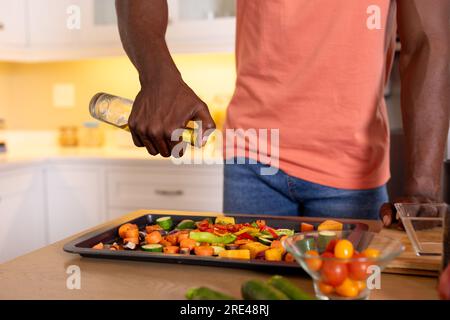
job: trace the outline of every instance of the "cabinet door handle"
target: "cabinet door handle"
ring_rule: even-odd
[[[166,190],[156,189],[155,192],[157,195],[166,196],[182,196],[184,194],[183,190]]]

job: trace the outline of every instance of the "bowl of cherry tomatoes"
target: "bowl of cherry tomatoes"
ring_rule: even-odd
[[[398,240],[370,232],[357,230],[351,231],[339,231],[323,230],[311,232],[298,233],[286,239],[283,243],[285,249],[293,255],[296,260],[313,279],[315,292],[318,299],[330,300],[339,299],[349,300],[356,299],[369,299],[370,289],[379,289],[381,285],[381,272],[386,265],[404,250],[402,243]]]

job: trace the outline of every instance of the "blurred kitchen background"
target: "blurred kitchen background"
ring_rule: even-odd
[[[102,91],[133,99],[140,88],[137,73],[123,51],[117,30],[114,0],[0,0],[0,218],[0,262],[140,208],[218,211],[222,210],[222,166],[216,165],[176,166],[169,160],[148,156],[145,150],[134,148],[129,134],[98,123],[90,118],[88,111],[89,100],[95,93]],[[233,93],[235,78],[234,44],[235,30],[235,0],[169,0],[170,19],[167,34],[167,42],[184,79],[209,106],[219,128],[224,120],[226,107]],[[386,92],[392,132],[392,179],[389,186],[391,196],[401,195],[402,191],[402,170],[404,166],[399,97],[399,78],[396,64]],[[220,153],[213,147],[209,147],[206,157],[220,157]],[[79,29],[76,21],[78,14],[80,19]],[[14,239],[30,239],[18,242]]]

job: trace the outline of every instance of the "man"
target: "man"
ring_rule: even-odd
[[[386,183],[389,178],[389,133],[383,91],[392,63],[397,25],[402,46],[400,61],[402,84],[402,107],[407,159],[405,188],[406,196],[402,201],[433,201],[439,198],[441,169],[449,123],[450,95],[450,23],[450,0],[342,0],[274,0],[268,1],[237,0],[237,40],[236,45],[237,75],[236,90],[227,113],[227,128],[279,130],[279,171],[272,175],[261,175],[260,170],[265,164],[229,164],[225,165],[224,211],[266,214],[329,216],[377,219],[383,203],[387,202]],[[139,72],[142,89],[136,97],[129,123],[135,145],[146,148],[150,154],[168,157],[177,141],[171,141],[171,134],[176,128],[185,127],[189,120],[202,120],[203,129],[213,128],[214,124],[207,107],[184,82],[171,58],[164,39],[168,13],[166,0],[116,0],[121,38],[126,52]],[[384,224],[389,225],[393,218],[392,206],[386,203],[381,211]],[[245,146],[244,155],[251,160],[260,160],[259,148]],[[238,149],[244,146],[227,144],[226,149]]]

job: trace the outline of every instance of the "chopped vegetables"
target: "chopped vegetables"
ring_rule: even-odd
[[[164,230],[166,230],[166,231],[171,229],[173,225],[173,222],[171,217],[161,217],[156,220],[156,221],[159,226]]]
[[[240,259],[249,260],[250,258],[250,250],[246,249],[239,249],[237,250],[226,250],[219,253],[219,257],[226,258],[236,259]]]
[[[118,233],[121,238],[125,238],[126,237],[126,233],[128,230],[135,229],[137,230],[138,229],[137,225],[129,223],[127,223],[119,227]]]
[[[281,240],[273,240],[270,245],[271,248],[276,248],[280,250],[282,254],[284,254],[286,250],[284,248]]]
[[[214,254],[214,248],[213,248],[210,246],[198,246],[194,248],[195,255],[202,256],[213,256]]]
[[[176,229],[181,230],[191,229],[195,229],[195,225],[196,226],[194,221],[189,219],[184,219],[186,220],[182,220],[176,227]]]
[[[163,251],[164,253],[173,254],[177,254],[179,251],[181,249],[177,246],[165,246],[167,247],[163,247]]]
[[[100,250],[104,249],[104,244],[101,242],[97,244],[92,247],[94,249]]]
[[[275,230],[275,232],[276,233],[278,237],[285,236],[290,236],[294,235],[294,230],[288,229],[279,229]]]
[[[158,244],[147,244],[142,246],[141,245],[141,249],[145,251],[152,252],[163,252],[163,248],[162,245]]]
[[[230,224],[234,225],[235,224],[235,220],[234,217],[218,216],[215,220],[215,224],[221,224],[225,225]]]
[[[278,248],[271,248],[273,249],[269,249],[264,252],[265,254],[265,259],[268,261],[282,261],[282,251]]]
[[[318,248],[321,252],[326,251],[327,248],[329,243],[337,237],[336,232],[332,231],[328,231],[326,230],[324,231],[320,231],[318,235],[318,241],[317,239],[318,244]]]
[[[162,237],[159,231],[153,231],[145,237],[145,242],[148,244],[156,244],[161,242],[162,238]]]
[[[223,236],[218,236],[209,232],[197,232],[191,231],[189,235],[189,238],[195,240],[199,242],[214,243],[222,243],[226,244],[234,242],[236,240],[236,236],[232,234],[227,234]]]
[[[213,249],[213,255],[217,256],[221,253],[220,252],[227,250],[223,247],[219,246],[211,246]]]
[[[188,239],[183,239],[180,243],[180,247],[183,248],[188,248],[189,250],[193,250],[197,245],[197,241],[193,240],[194,239],[186,238]]]
[[[248,249],[250,253],[252,259],[255,259],[257,255],[266,250],[269,249],[269,246],[264,245],[258,242],[252,242],[244,245],[240,246],[241,249]]]
[[[339,231],[343,230],[343,224],[339,222],[332,220],[325,220],[325,221],[321,223],[318,227],[318,231],[322,231],[326,230],[333,231]]]
[[[314,226],[311,224],[305,223],[301,223],[300,230],[302,232],[307,232],[312,231],[314,230]]]
[[[132,222],[121,225],[117,230],[119,238],[112,244],[96,243],[92,248],[98,250],[142,250],[150,252],[162,252],[166,254],[178,254],[204,256],[215,256],[232,259],[257,259],[290,263],[295,263],[295,258],[283,248],[284,239],[291,236],[296,232],[313,230],[315,225],[307,223],[301,223],[299,229],[279,228],[267,224],[266,220],[258,220],[239,223],[235,223],[237,218],[226,216],[218,216],[214,218],[207,218],[197,221],[190,219],[181,219],[169,216],[161,216],[148,225],[140,226]],[[331,231],[325,231],[316,244],[315,238],[307,237],[303,239],[301,245],[302,251],[329,249],[333,237]],[[336,230],[343,227],[341,223],[331,220],[326,220],[319,227],[323,229],[329,229]],[[358,265],[354,265],[355,278],[357,278]],[[334,246],[329,251],[334,253]]]

